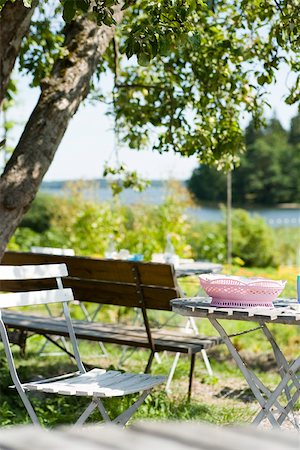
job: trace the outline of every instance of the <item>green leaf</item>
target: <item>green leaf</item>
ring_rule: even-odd
[[[63,17],[64,19],[67,23],[71,21],[75,16],[76,12],[76,4],[74,0],[66,0],[64,4]]]
[[[130,59],[133,55],[134,53],[133,44],[132,40],[128,40],[126,45],[125,48],[125,52],[128,59]]]
[[[263,75],[260,75],[257,79],[258,82],[261,86],[268,82],[268,78],[267,76],[262,74]]]
[[[142,53],[138,54],[138,63],[143,66],[147,66],[150,63],[151,57],[148,53]]]
[[[157,55],[158,51],[158,43],[155,35],[153,36],[149,39],[151,47],[152,55],[152,57],[155,57]]]
[[[90,2],[86,0],[76,0],[76,8],[80,10],[85,13],[88,12],[89,6],[90,6]]]

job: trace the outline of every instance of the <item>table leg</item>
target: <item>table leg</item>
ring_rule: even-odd
[[[262,327],[262,330],[269,341],[272,347],[281,378],[282,379],[284,378],[285,374],[289,373],[291,378],[292,383],[289,387],[288,382],[284,389],[288,404],[286,408],[285,408],[288,414],[290,409],[293,417],[294,426],[299,429],[299,423],[293,412],[291,409],[295,402],[299,398],[300,394],[300,383],[298,378],[296,374],[290,371],[290,365],[279,347],[274,337],[269,329],[265,323]],[[280,424],[284,421],[285,417],[284,413],[282,413],[278,420]],[[296,391],[292,398],[292,391],[293,387],[296,388]],[[295,394],[296,396],[296,400],[294,400]]]
[[[282,372],[282,379],[276,389],[272,392],[268,389],[256,375],[248,368],[231,341],[225,330],[216,319],[210,318],[209,320],[221,336],[229,351],[245,378],[260,406],[261,410],[254,419],[253,423],[257,425],[264,419],[267,418],[273,427],[279,427],[288,416],[289,413],[299,397],[300,393],[298,386],[299,383],[295,381],[295,372],[299,369],[300,363],[300,356],[291,366],[287,363],[283,355],[280,351],[278,346],[273,338],[273,350],[276,345],[276,354],[282,364],[284,358],[286,368],[288,368],[288,372],[284,375]],[[287,384],[292,378],[297,389],[295,394],[291,397],[286,406],[282,406],[279,401],[278,398],[283,391],[287,389]],[[272,410],[273,407],[276,407],[280,414],[278,418],[276,419]],[[298,428],[297,422],[292,421],[293,425]],[[262,330],[270,337],[267,330]]]
[[[284,391],[287,384],[290,380],[292,375],[293,375],[299,370],[300,366],[300,357],[289,366],[290,367],[289,372],[285,374],[281,381],[268,399],[265,406],[265,410],[260,411],[260,412],[256,417],[253,422],[253,423],[257,424],[261,422],[266,416],[266,411],[270,409],[274,405],[278,398],[280,394]],[[292,409],[299,397],[300,392],[298,388],[295,393],[291,399],[284,408],[281,414],[277,420],[277,421],[280,426],[288,415],[288,414]],[[297,423],[296,426],[294,427],[298,428]]]

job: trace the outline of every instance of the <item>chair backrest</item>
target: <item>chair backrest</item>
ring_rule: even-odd
[[[105,304],[132,307],[140,307],[144,304],[145,308],[170,311],[170,300],[181,296],[181,292],[177,282],[173,266],[168,264],[115,260],[97,259],[75,256],[49,255],[14,252],[6,252],[2,260],[2,264],[30,264],[67,263],[69,275],[64,280],[64,286],[72,288],[76,300]],[[13,286],[8,282],[0,284],[0,290],[17,289],[17,286]],[[34,280],[31,280],[31,289],[35,286]],[[50,280],[45,286],[53,287]]]
[[[55,278],[58,285],[58,289],[12,293],[8,294],[0,294],[0,309],[21,306],[26,306],[42,304],[47,304],[74,300],[71,288],[64,289],[58,280],[61,277],[68,276],[67,268],[65,264],[51,264],[53,265],[34,266],[36,265],[18,266],[0,266],[0,280],[18,281],[31,279],[38,280],[46,278]]]
[[[13,265],[0,265],[0,291],[4,290],[8,292],[7,283],[12,283],[13,288],[11,293],[0,293],[0,332],[6,354],[13,379],[17,377],[12,355],[10,349],[8,336],[1,315],[1,309],[6,308],[29,306],[62,302],[63,310],[77,365],[79,370],[84,374],[85,370],[80,359],[77,343],[67,304],[67,302],[74,300],[72,289],[63,287],[61,277],[66,277],[68,274],[67,268],[65,264],[45,264],[43,265],[27,265],[23,266]],[[43,280],[47,281],[52,280],[52,285],[50,289],[37,289],[37,283]],[[26,289],[25,281],[33,283],[33,289]],[[6,289],[1,288],[6,285]]]
[[[75,255],[75,251],[73,249],[69,248],[64,248],[48,247],[32,246],[31,248],[31,252],[36,253],[45,254],[64,255],[69,256],[73,256]]]

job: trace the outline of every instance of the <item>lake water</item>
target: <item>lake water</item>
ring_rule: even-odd
[[[269,225],[273,227],[300,227],[300,208],[266,208],[256,209],[246,209],[251,215],[256,214],[264,218]],[[136,192],[131,189],[124,190],[120,195],[121,203],[126,204],[142,203],[151,204],[158,204],[162,203],[167,193],[167,187],[162,183],[157,183],[156,185],[150,186],[142,193]],[[219,222],[223,219],[222,211],[217,208],[197,206],[197,207],[187,209],[187,213],[201,221]],[[98,188],[87,191],[86,195],[96,201],[110,201],[112,198],[111,188],[100,185]],[[39,191],[55,195],[64,195],[64,190],[56,183],[44,183]]]

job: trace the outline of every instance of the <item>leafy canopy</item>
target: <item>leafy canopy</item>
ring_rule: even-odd
[[[299,1],[283,2],[270,0],[266,1],[196,1],[190,2],[178,1],[147,2],[139,0],[129,9],[118,33],[119,53],[115,50],[110,59],[110,67],[115,73],[114,110],[119,132],[123,141],[128,143],[131,148],[148,148],[150,143],[152,149],[162,152],[173,150],[185,156],[196,154],[203,163],[217,163],[218,168],[230,169],[238,162],[238,155],[246,149],[240,123],[241,117],[246,113],[252,114],[255,126],[263,125],[263,109],[266,103],[264,95],[267,85],[275,81],[277,71],[283,62],[287,62],[297,75],[296,81],[286,101],[292,103],[299,100],[299,18],[298,13]],[[166,25],[166,17],[169,21],[171,32]],[[137,60],[131,58],[135,53]],[[161,6],[155,9],[154,4]]]
[[[84,13],[99,24],[114,26],[113,8],[119,5],[125,10],[124,20],[117,30],[114,41],[104,59],[100,61],[91,85],[90,98],[104,100],[110,104],[110,113],[114,115],[119,139],[134,149],[151,148],[162,153],[171,150],[186,156],[196,154],[203,163],[217,163],[218,167],[228,169],[238,162],[238,157],[245,148],[240,122],[241,117],[247,113],[251,114],[256,125],[263,123],[264,94],[265,87],[276,79],[276,72],[282,62],[287,62],[296,74],[296,80],[286,101],[291,104],[300,100],[300,68],[299,47],[300,37],[299,0],[236,0],[229,2],[222,0],[115,0],[52,0],[41,3],[32,23],[31,30],[23,45],[19,60],[21,68],[32,75],[32,85],[41,85],[44,78],[50,76],[55,59],[67,55],[63,45],[65,24]],[[112,96],[99,91],[102,73],[113,73],[115,81]]]

